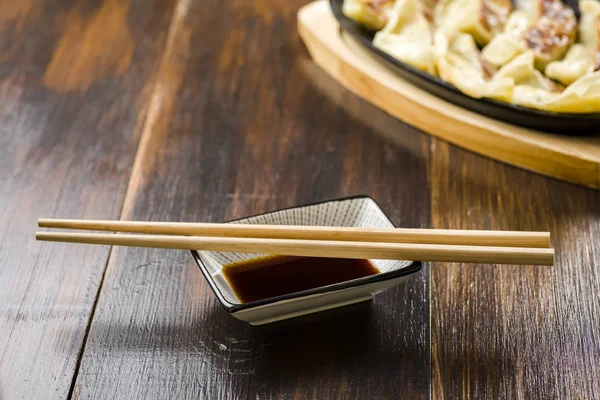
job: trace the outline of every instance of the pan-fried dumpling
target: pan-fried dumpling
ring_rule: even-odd
[[[483,46],[490,42],[495,35],[503,31],[505,24],[512,9],[512,6],[509,0],[441,0],[435,8],[434,16],[435,22],[439,29],[444,30],[450,38],[459,33],[464,33],[472,35],[476,42]]]
[[[552,98],[543,105],[543,109],[548,111],[578,113],[585,113],[600,112],[600,71],[586,75],[569,85],[565,91],[558,96]]]
[[[525,51],[526,49],[525,45],[521,41],[506,33],[500,33],[494,37],[490,43],[482,50],[482,56],[485,61],[496,67],[504,65]]]
[[[569,85],[589,72],[593,69],[594,51],[588,47],[580,44],[574,44],[570,49],[563,60],[550,63],[545,70],[545,74],[549,77],[558,81],[566,85]]]
[[[545,110],[545,105],[558,95],[542,89],[526,85],[518,85],[514,87],[512,103],[521,106],[543,110]]]
[[[394,4],[394,0],[344,0],[342,11],[349,18],[372,30],[379,30],[383,28],[388,21],[392,9]]]
[[[418,40],[408,40],[401,35],[396,35],[383,32],[379,32],[376,36],[376,41],[374,40],[374,45],[397,59],[402,61],[412,66],[429,73],[435,75],[435,58],[432,45]]]
[[[419,0],[398,0],[395,4],[390,14],[389,22],[383,28],[382,32],[399,35],[404,35],[411,39],[416,39],[417,35],[424,34],[426,42],[432,43],[432,26],[425,16],[423,3]]]
[[[383,30],[377,33],[373,41],[374,45],[394,57],[415,67],[432,74],[436,74],[435,63],[435,57],[433,49],[433,31],[430,23],[425,16],[423,12],[423,4],[418,0],[398,0],[395,6],[389,21],[386,25]]]
[[[580,3],[581,16],[579,30],[579,43],[575,44],[571,47],[563,60],[550,63],[545,70],[545,74],[549,77],[559,81],[564,84],[569,85],[586,74],[600,68],[599,62],[600,30],[600,3],[596,0],[585,0]]]
[[[476,70],[478,74],[483,76],[484,72],[484,69],[481,63],[479,55],[479,51],[473,39],[470,35],[465,34],[461,34],[454,39],[449,47],[449,51],[459,56],[470,64],[470,67]]]
[[[529,80],[533,77],[535,69],[534,66],[534,55],[532,51],[528,51],[520,55],[503,67],[495,74],[494,79],[510,78],[514,79],[515,83],[519,84]]]
[[[562,88],[557,85],[545,76],[541,72],[534,68],[534,54],[529,51],[519,56],[499,70],[493,80],[512,78],[515,83],[512,99],[512,103],[527,107],[540,109],[546,111],[579,113],[590,112],[600,112],[600,71],[586,75],[569,86],[561,93]]]
[[[467,34],[460,34],[451,42],[446,53],[439,58],[437,64],[439,73],[441,78],[457,87],[461,91],[475,98],[482,98],[482,97],[499,99],[505,101],[510,101],[512,97],[512,92],[514,85],[514,80],[510,78],[490,80],[486,79],[486,73],[479,57],[479,52],[472,37]]]
[[[504,65],[528,49],[523,39],[524,34],[538,17],[536,13],[535,0],[522,0],[515,3],[517,9],[510,13],[502,33],[497,34],[482,51],[482,56],[484,60],[495,67],[499,67]]]
[[[504,79],[513,79],[515,85],[512,96],[512,103],[524,106],[539,108],[546,102],[556,96],[560,89],[549,79],[534,67],[534,63],[535,57],[533,52],[530,50],[517,57],[501,68],[493,78],[493,80]]]
[[[560,0],[536,0],[537,10],[539,17],[534,23],[525,33],[523,38],[527,47],[534,51],[535,57],[535,64],[538,69],[543,70],[547,64],[562,57],[573,43],[575,39],[577,27],[577,21],[573,9],[566,5]]]
[[[509,62],[513,59],[527,50],[527,47],[523,39],[524,34],[538,17],[534,5],[534,0],[527,1],[522,0],[517,2],[517,9],[510,14],[504,27],[504,31],[496,35],[482,51],[482,56],[485,61],[494,66],[499,67]]]
[[[561,88],[534,67],[534,63],[535,57],[533,52],[530,50],[517,57],[509,63],[502,67],[495,75],[493,79],[513,78],[516,86],[528,86],[533,88],[540,89],[550,92],[560,92]],[[518,100],[513,99],[516,104]]]
[[[518,100],[518,104],[529,107],[554,112],[583,113],[593,113],[600,112],[600,70],[591,74],[588,74],[572,84],[561,94],[554,94],[544,90],[522,85],[515,87],[514,96]]]

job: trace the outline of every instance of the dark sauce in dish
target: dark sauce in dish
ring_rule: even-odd
[[[223,267],[223,273],[239,300],[244,303],[255,301],[302,291],[364,277],[381,273],[369,260],[359,259],[349,259],[306,257],[273,256],[250,260],[244,262],[229,264]]]

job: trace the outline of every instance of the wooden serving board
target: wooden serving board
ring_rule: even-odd
[[[410,84],[380,63],[374,56],[342,32],[326,1],[318,0],[302,8],[298,14],[298,30],[314,61],[337,81],[355,94],[379,107],[394,116],[422,130],[459,146],[506,163],[563,180],[599,189],[600,185],[600,136],[565,136],[519,127],[489,118],[454,105]]]

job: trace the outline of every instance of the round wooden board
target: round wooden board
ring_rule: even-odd
[[[302,8],[298,14],[298,30],[314,61],[337,81],[355,94],[379,107],[394,116],[420,129],[454,144],[478,153],[522,168],[567,181],[598,189],[600,188],[600,136],[565,136],[518,127],[477,114],[442,100],[412,85],[381,64],[375,57],[347,36],[340,32],[338,24],[325,0],[319,0]]]

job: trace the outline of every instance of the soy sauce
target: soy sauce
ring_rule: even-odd
[[[378,269],[366,259],[349,259],[306,257],[272,256],[227,265],[223,267],[223,273],[239,300],[245,303],[297,292],[368,276],[380,273]]]

